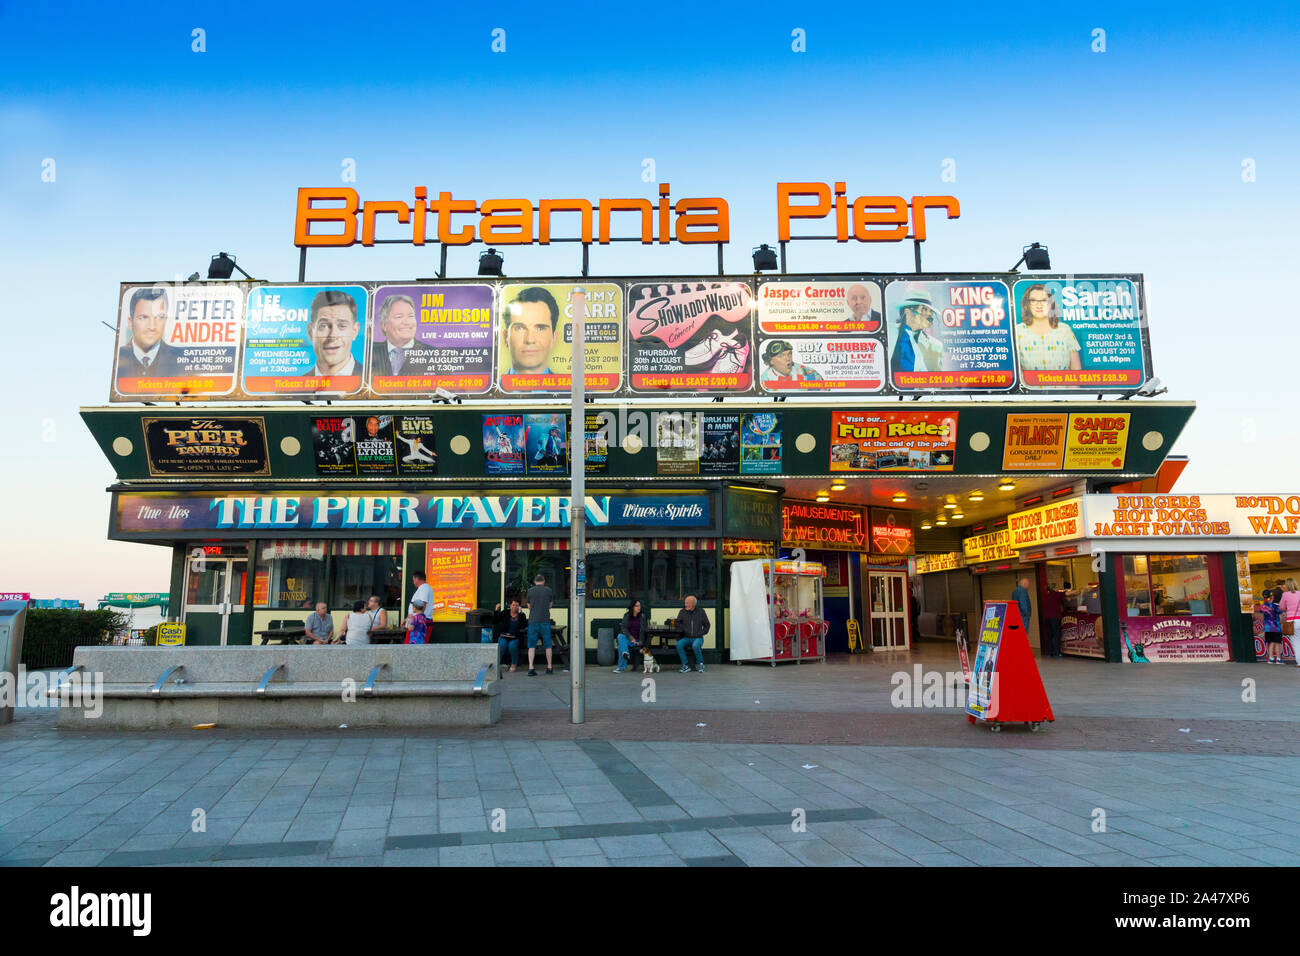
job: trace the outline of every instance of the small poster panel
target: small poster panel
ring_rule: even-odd
[[[753,380],[752,294],[745,282],[701,281],[686,282],[633,284],[629,289],[630,383],[635,392],[747,392]]]
[[[953,471],[955,464],[958,412],[929,411],[925,412],[833,412],[829,467],[831,471],[873,472],[892,471]]]
[[[1072,470],[1119,470],[1124,467],[1131,414],[1127,412],[1107,415],[1073,414],[1069,416],[1065,449],[1065,468]]]
[[[192,419],[172,418],[142,418],[150,476],[158,477],[181,475],[192,476],[213,475],[270,476],[266,444],[264,419],[260,417],[246,418],[213,417]]]
[[[506,392],[572,392],[573,308],[579,297],[584,304],[585,390],[589,393],[611,393],[621,386],[624,316],[622,287],[612,283],[567,284],[536,284],[514,283],[502,287],[498,367],[500,388]]]
[[[394,477],[397,473],[394,452],[393,415],[375,415],[369,416],[313,418],[313,440],[317,474],[325,476],[354,475],[377,477]]]
[[[692,412],[660,414],[656,416],[657,469],[660,475],[698,475],[700,470],[700,417]]]
[[[1014,284],[1016,352],[1025,389],[1046,391],[1063,389],[1126,390],[1141,386],[1145,380],[1145,364],[1137,284],[1127,279],[1089,279],[1069,281],[1057,279],[1023,279]]]
[[[837,336],[882,333],[884,324],[881,309],[882,296],[878,283],[868,280],[782,280],[761,281],[758,287],[757,307],[760,332],[767,335],[832,334]]]
[[[473,541],[428,541],[426,545],[425,569],[434,591],[432,608],[425,611],[433,622],[461,621],[465,618],[467,612],[475,608],[477,603],[477,543]]]
[[[610,421],[599,414],[586,414],[584,418],[585,470],[586,475],[605,475],[608,471]]]
[[[1003,602],[986,602],[979,635],[967,705],[967,714],[985,720],[991,711],[996,709],[995,674],[998,655],[1006,622],[1007,603]]]
[[[525,475],[524,458],[524,416],[520,414],[483,415],[483,444],[486,475],[490,476],[503,475],[521,476]]]
[[[741,473],[741,415],[734,413],[705,413],[701,415],[702,447],[700,459],[700,474],[715,476],[737,475]]]
[[[1061,470],[1066,436],[1066,414],[1015,414],[1007,413],[1003,458],[1003,471],[1042,470]]]
[[[741,434],[741,475],[776,475],[782,473],[782,417],[781,413],[760,412],[756,413],[744,413]]]
[[[885,345],[880,339],[844,336],[836,338],[785,338],[763,339],[760,344],[760,384],[765,392],[812,391],[851,392],[879,392],[886,384]]]
[[[1009,293],[1005,283],[995,280],[920,281],[895,280],[886,287],[886,312],[890,372],[894,387],[900,391],[1007,391],[1016,384]]]
[[[153,398],[202,398],[229,395],[235,388],[236,360],[243,315],[244,294],[236,285],[181,285],[158,284],[153,286],[123,286],[120,302],[113,393],[114,401],[135,401]]]
[[[436,475],[438,471],[438,460],[435,425],[431,415],[395,415],[393,421],[399,474],[405,476],[419,476]]]
[[[530,476],[563,475],[568,474],[568,443],[567,414],[530,414],[524,416],[524,423],[526,458],[526,473]]]
[[[496,325],[493,290],[488,284],[380,286],[374,294],[375,321],[370,356],[370,385],[376,395],[431,395],[439,388],[463,395],[485,394],[492,385],[492,345]]]
[[[339,286],[261,286],[250,292],[244,344],[243,388],[250,395],[288,395],[308,393],[353,394],[361,390],[367,325],[367,292],[361,285]]]

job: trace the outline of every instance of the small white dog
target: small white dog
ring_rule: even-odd
[[[661,670],[660,666],[650,652],[643,648],[642,652],[643,660],[643,674],[657,673]]]

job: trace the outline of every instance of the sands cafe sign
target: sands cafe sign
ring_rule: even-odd
[[[637,198],[588,200],[584,199],[458,199],[449,191],[439,191],[434,198],[426,187],[415,187],[411,200],[362,200],[355,189],[344,187],[299,188],[294,241],[299,248],[374,245],[378,220],[407,227],[406,240],[417,247],[433,240],[444,245],[467,245],[476,241],[501,246],[552,243],[555,216],[577,217],[579,242],[607,244],[613,239],[611,219],[618,212],[621,222],[639,221],[641,243],[713,244],[730,242],[729,205],[723,197],[682,198],[672,201],[670,183],[659,185],[657,202]],[[954,219],[960,217],[960,202],[953,196],[912,196],[910,202],[899,196],[848,196],[846,183],[779,182],[776,195],[778,239],[783,242],[794,238],[790,231],[795,220],[832,220],[836,241],[896,242],[911,238],[920,243],[927,238],[927,210]]]

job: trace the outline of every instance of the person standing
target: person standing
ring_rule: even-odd
[[[414,613],[414,606],[417,601],[421,602],[424,608],[431,609],[433,601],[433,592],[423,571],[419,570],[412,573],[412,584],[415,589],[408,610],[408,616]]]
[[[1300,588],[1295,577],[1285,579],[1285,585],[1280,601],[1280,616],[1282,620],[1281,632],[1283,636],[1289,638],[1296,660],[1296,664],[1300,666],[1300,651],[1297,651],[1297,640],[1300,636]],[[1291,625],[1291,633],[1287,634],[1287,624]]]
[[[626,672],[630,662],[630,649],[641,648],[643,643],[642,638],[645,617],[643,613],[642,603],[634,598],[630,603],[621,623],[620,631],[617,636],[618,654],[618,661],[615,669],[616,673]]]
[[[680,673],[689,673],[691,669],[688,662],[687,648],[693,649],[697,662],[696,670],[700,673],[705,672],[702,654],[703,636],[708,633],[710,626],[709,620],[703,608],[697,607],[697,598],[693,595],[687,595],[684,600],[684,608],[679,612],[675,621],[675,627],[685,635],[677,641],[677,649],[682,665]]]
[[[1019,581],[1011,596],[1011,600],[1017,603],[1022,621],[1026,634],[1029,632],[1032,607],[1029,590],[1030,581],[1028,577],[1023,577]]]
[[[1061,639],[1062,619],[1064,611],[1064,591],[1054,589],[1049,586],[1043,598],[1042,613],[1045,632],[1041,656],[1061,658]]]
[[[537,642],[541,640],[544,645],[546,661],[546,674],[552,674],[552,653],[551,610],[554,600],[554,593],[550,587],[546,586],[544,574],[538,573],[534,580],[534,586],[527,591],[526,602],[529,613],[529,622],[527,626],[528,676],[538,676],[534,665]]]
[[[352,611],[346,618],[344,643],[350,646],[369,645],[369,633],[372,621],[370,616],[366,611],[365,602],[355,601]]]
[[[412,603],[412,613],[407,617],[405,644],[427,644],[430,621],[425,614],[425,601],[415,599]]]
[[[304,622],[305,644],[329,644],[333,638],[334,627],[332,619],[328,612],[328,605],[323,602],[318,602],[315,606],[313,613],[308,615]]]
[[[1273,589],[1264,591],[1262,609],[1264,637],[1266,645],[1267,663],[1274,664],[1281,664],[1281,612],[1280,599],[1283,595],[1282,589]]]

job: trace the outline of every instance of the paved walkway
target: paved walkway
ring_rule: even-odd
[[[656,674],[654,703],[643,701],[642,676],[590,669],[587,724],[568,724],[566,675],[507,678],[506,717],[498,727],[463,733],[288,732],[70,733],[57,731],[49,710],[20,710],[14,724],[0,728],[0,865],[691,865],[1294,865],[1300,854],[1295,814],[1300,802],[1300,673],[1266,665],[1118,666],[1071,660],[1041,662],[1058,721],[1041,733],[967,726],[956,709],[895,709],[889,703],[894,672],[955,668],[945,646],[933,645],[911,655],[877,655],[795,668],[715,667],[703,675]]]

